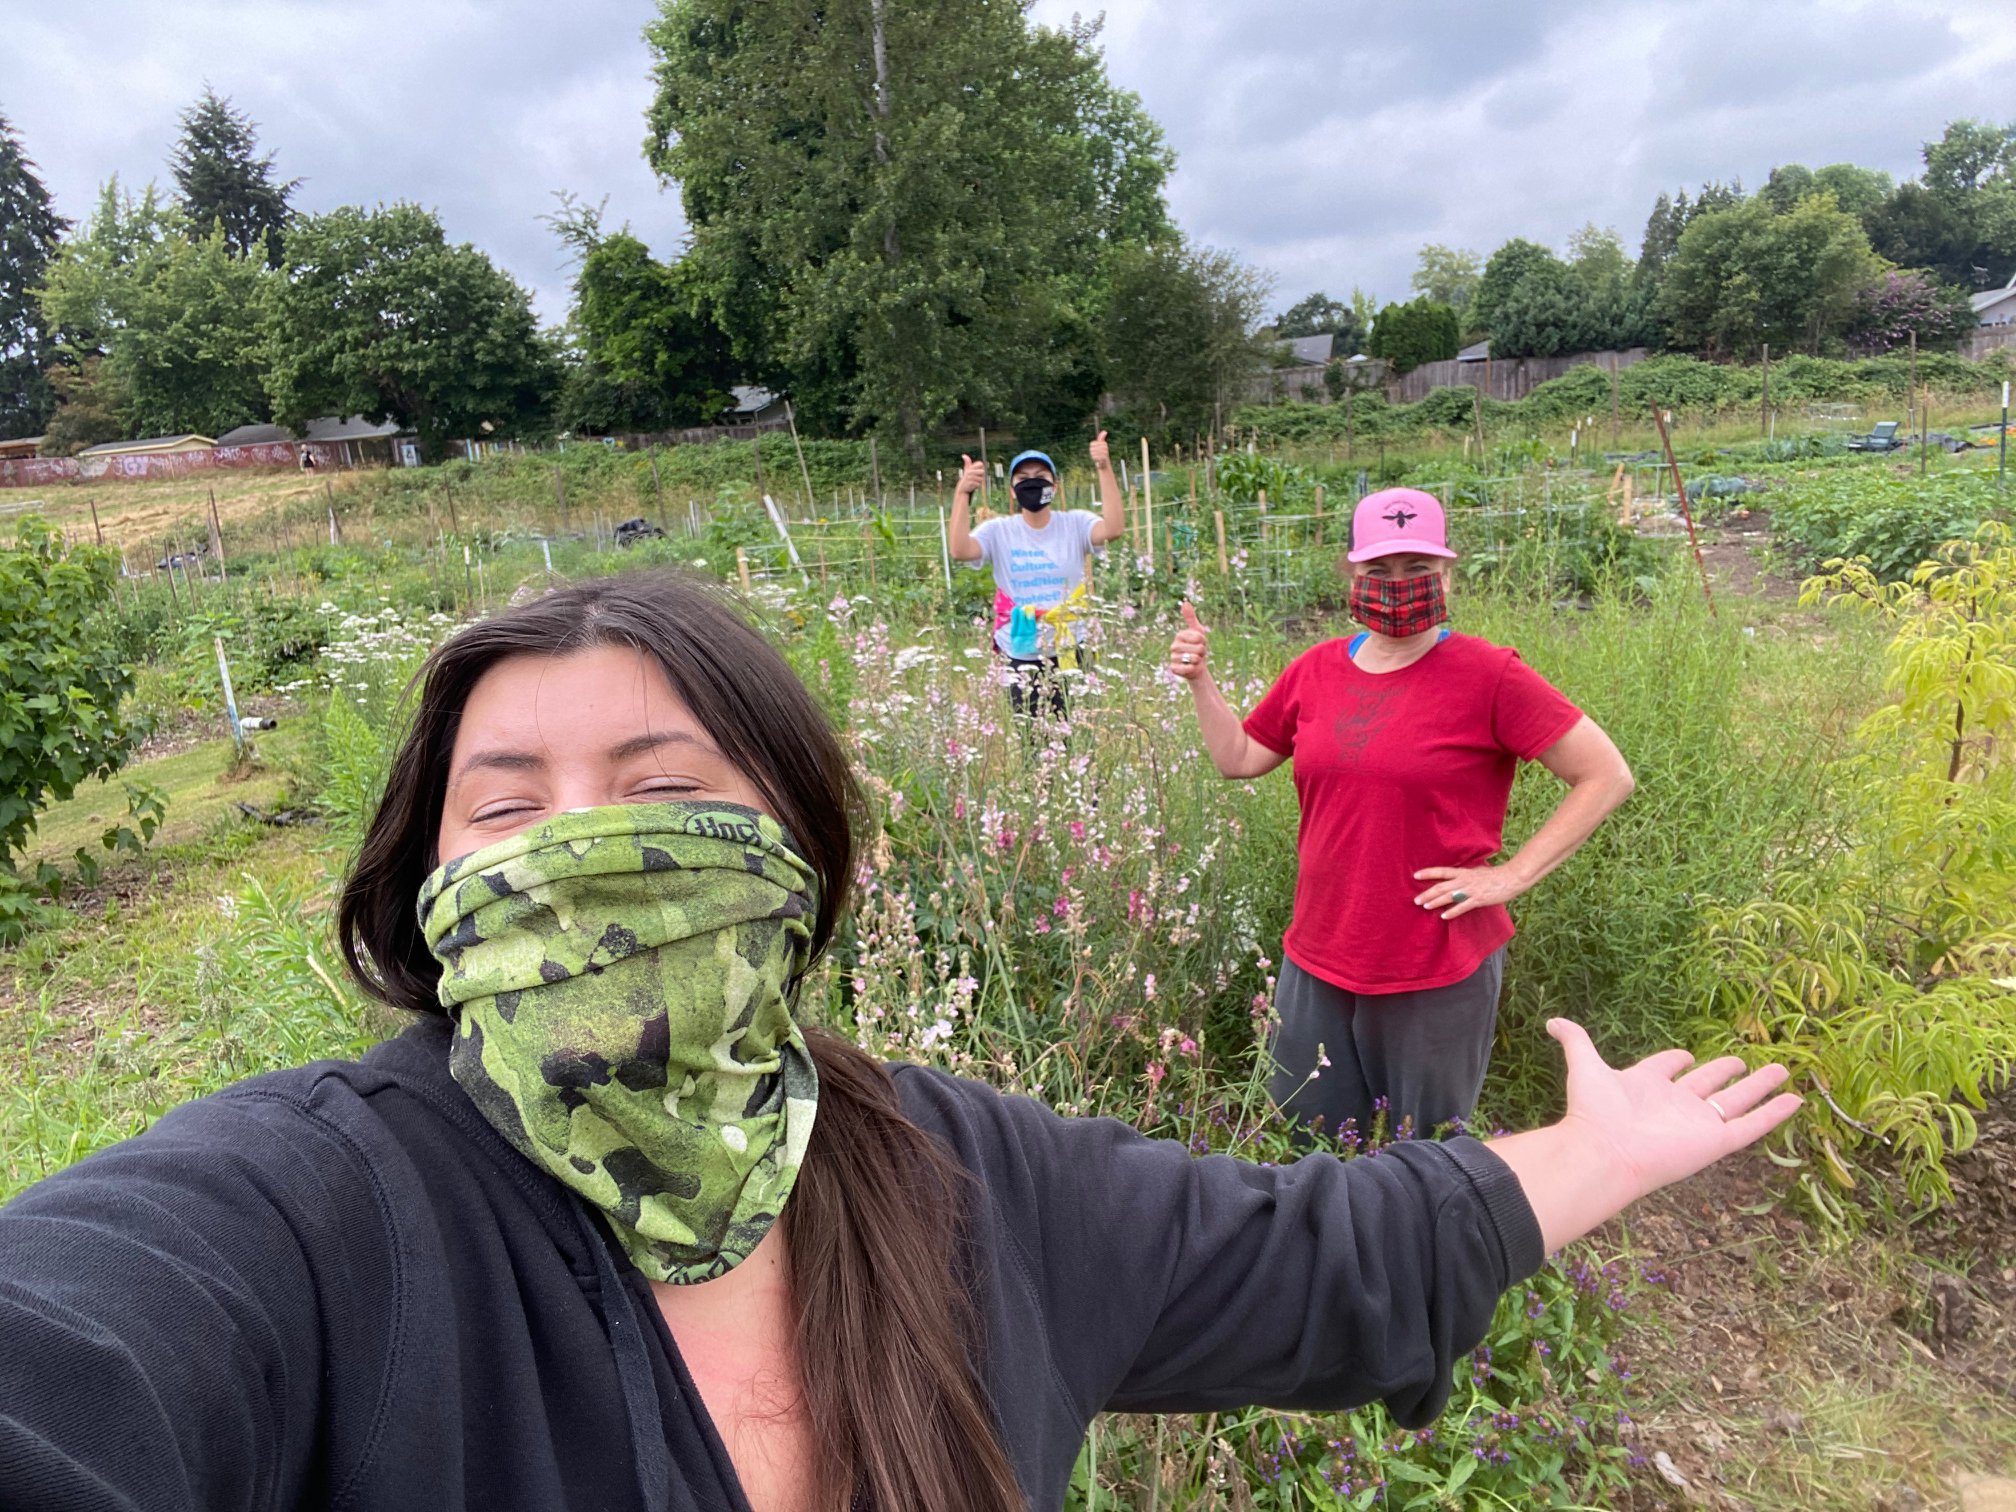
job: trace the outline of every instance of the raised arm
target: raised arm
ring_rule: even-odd
[[[948,548],[951,558],[963,561],[976,561],[982,558],[982,546],[973,535],[970,516],[972,496],[982,487],[985,464],[962,454],[962,470],[954,491],[951,513],[948,522]]]
[[[1208,628],[1202,625],[1193,606],[1186,601],[1180,606],[1185,624],[1173,640],[1168,670],[1189,685],[1205,746],[1220,774],[1229,779],[1252,779],[1276,769],[1287,757],[1252,738],[1216,686],[1208,667]]]
[[[1106,432],[1102,430],[1090,445],[1090,453],[1098,478],[1101,503],[1101,518],[1090,533],[1091,544],[1100,545],[1125,537],[1124,495],[1111,459]]]

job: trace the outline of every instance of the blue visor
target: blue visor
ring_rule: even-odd
[[[1048,454],[1035,450],[1025,450],[1014,457],[1008,466],[1008,476],[1012,479],[1017,468],[1025,461],[1034,460],[1042,462],[1049,471],[1053,482],[1057,481],[1060,475],[1056,466]]]

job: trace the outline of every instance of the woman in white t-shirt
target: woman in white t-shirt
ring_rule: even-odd
[[[971,500],[984,481],[985,464],[967,456],[955,491],[948,531],[949,553],[956,560],[991,568],[998,593],[994,645],[1017,675],[1009,696],[1017,715],[1048,712],[1060,718],[1065,714],[1055,631],[1040,618],[1084,583],[1086,553],[1125,534],[1124,498],[1110,458],[1106,433],[1101,431],[1089,449],[1099,480],[1102,512],[1053,510],[1058,473],[1049,455],[1034,450],[1018,453],[1009,466],[1009,484],[1016,506],[1015,514],[970,525]]]

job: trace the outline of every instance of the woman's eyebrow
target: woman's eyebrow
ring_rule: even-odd
[[[467,757],[455,773],[453,780],[458,780],[475,769],[494,768],[517,771],[541,771],[546,765],[546,759],[541,754],[500,749],[476,752]]]
[[[718,751],[708,742],[694,733],[674,730],[641,734],[621,742],[609,749],[608,756],[612,761],[619,761],[675,744],[689,745],[706,755],[719,755]]]

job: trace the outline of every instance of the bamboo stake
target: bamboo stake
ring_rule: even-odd
[[[800,438],[795,426],[795,416],[791,402],[786,400],[786,415],[804,486],[807,516],[816,515],[816,499],[811,487],[808,469]]]
[[[1225,520],[1223,510],[1214,510],[1214,519],[1219,569],[1221,577],[1229,576],[1229,560],[1227,550]]]
[[[1143,510],[1146,527],[1146,553],[1148,570],[1151,574],[1155,571],[1154,552],[1154,512],[1149,442],[1145,435],[1141,440]]]

